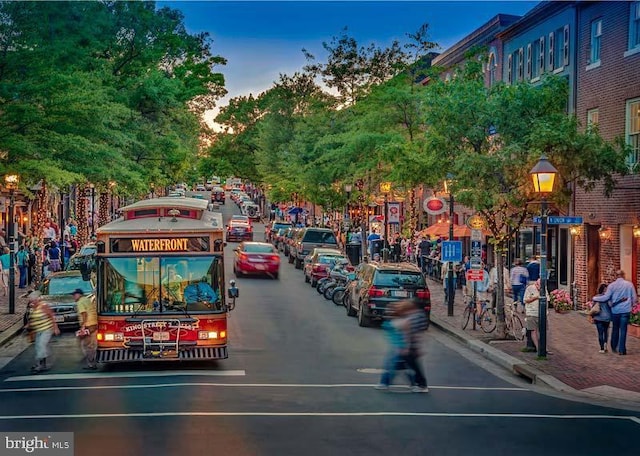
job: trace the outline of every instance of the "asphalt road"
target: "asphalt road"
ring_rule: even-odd
[[[362,328],[340,308],[327,301],[305,283],[301,273],[283,260],[279,279],[239,278],[240,297],[229,321],[230,359],[213,363],[160,363],[108,366],[93,374],[80,370],[80,353],[71,333],[53,340],[54,368],[45,375],[30,376],[34,350],[19,339],[0,351],[0,397],[0,431],[74,431],[76,455],[173,455],[220,454],[229,455],[435,455],[620,455],[638,454],[632,437],[640,431],[640,414],[582,403],[545,394],[465,350],[433,328],[427,332],[424,361],[431,391],[427,394],[410,393],[403,378],[397,377],[398,388],[389,392],[374,391],[387,344],[380,328]],[[230,201],[223,209],[226,216],[237,210]],[[256,240],[262,240],[262,226],[256,226]],[[233,277],[229,261],[227,265],[227,278]],[[225,248],[231,259],[233,243]]]

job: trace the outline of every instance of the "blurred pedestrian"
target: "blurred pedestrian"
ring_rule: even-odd
[[[60,249],[55,241],[51,241],[50,246],[48,253],[49,264],[48,268],[50,272],[58,272],[62,270],[62,266],[61,261],[62,254]]]
[[[407,301],[400,301],[390,304],[387,310],[387,316],[382,325],[387,335],[389,344],[389,349],[384,362],[384,370],[379,383],[375,388],[381,390],[387,390],[394,378],[397,370],[404,368],[409,351],[410,322],[407,317],[408,311]]]
[[[517,311],[517,303],[524,305],[524,299],[525,289],[527,285],[528,281],[528,271],[522,264],[522,260],[518,258],[515,260],[514,265],[510,272],[510,276],[511,286],[513,293],[513,299],[516,303],[516,307],[513,311]]]
[[[412,392],[421,393],[428,393],[427,379],[420,363],[420,358],[422,355],[423,335],[429,323],[424,310],[420,301],[408,300],[405,305],[407,308],[407,317],[409,321],[409,350],[406,359],[406,367],[413,371]]]
[[[83,290],[78,288],[71,292],[76,303],[80,320],[80,330],[77,332],[86,365],[83,369],[93,370],[97,369],[96,359],[97,343],[97,331],[98,325],[96,304],[89,297],[85,296]]]
[[[16,264],[18,268],[19,272],[19,288],[23,289],[26,288],[27,284],[28,273],[29,255],[24,246],[25,245],[21,245],[16,255]]]
[[[25,329],[32,333],[35,339],[35,354],[36,364],[32,367],[32,371],[36,373],[49,369],[51,365],[47,365],[47,360],[50,356],[49,343],[52,336],[60,334],[60,331],[55,320],[54,313],[47,304],[42,301],[41,292],[34,291],[28,295],[29,306],[30,310]]]
[[[8,290],[9,281],[10,259],[10,248],[5,246],[3,249],[3,253],[0,256],[0,267],[1,273],[0,277],[3,289],[4,296],[7,296]]]

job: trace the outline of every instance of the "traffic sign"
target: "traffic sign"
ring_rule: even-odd
[[[462,241],[442,241],[441,256],[443,262],[462,262]]]
[[[471,240],[474,241],[482,241],[483,237],[483,231],[480,229],[472,229],[471,232]]]
[[[485,271],[484,269],[474,270],[476,269],[471,269],[466,271],[466,280],[469,282],[481,282],[485,280],[484,277]]]
[[[480,240],[472,240],[471,242],[470,263],[471,269],[476,270],[481,269],[482,257],[482,244]]]
[[[547,216],[547,223],[551,225],[576,225],[583,224],[583,217],[579,216]],[[542,222],[542,217],[533,217],[533,223],[538,224]]]

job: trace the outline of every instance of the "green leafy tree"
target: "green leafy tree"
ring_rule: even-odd
[[[625,148],[604,142],[594,131],[581,132],[575,118],[565,113],[568,90],[565,80],[552,76],[544,78],[538,86],[526,83],[510,85],[500,84],[486,88],[478,59],[471,58],[452,80],[447,82],[437,79],[430,83],[422,99],[425,110],[425,160],[432,172],[425,177],[432,186],[439,187],[446,176],[453,176],[453,190],[457,201],[475,210],[484,217],[497,250],[498,283],[502,283],[503,255],[507,243],[528,219],[539,212],[540,197],[533,193],[530,171],[541,155],[546,155],[559,171],[558,191],[549,196],[549,202],[557,207],[563,207],[576,184],[590,190],[596,182],[603,182],[606,188],[611,189],[615,182],[615,174],[624,172]],[[503,290],[498,291],[498,335],[505,336]]]

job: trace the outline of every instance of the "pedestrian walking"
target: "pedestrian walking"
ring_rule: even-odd
[[[42,301],[41,292],[34,291],[28,295],[29,307],[29,312],[25,329],[33,335],[35,343],[35,354],[36,364],[32,367],[32,371],[36,373],[50,369],[50,365],[47,364],[47,360],[50,356],[49,343],[52,336],[60,334],[60,331],[55,320],[54,313],[47,304]]]
[[[19,288],[24,289],[27,285],[28,274],[29,256],[28,252],[26,250],[24,245],[21,245],[16,255],[16,262],[19,272]]]
[[[382,325],[387,335],[389,344],[389,349],[384,362],[384,370],[379,383],[375,388],[381,390],[387,390],[394,378],[396,373],[399,368],[404,368],[409,350],[409,340],[410,322],[407,316],[409,310],[406,301],[399,301],[391,304],[387,310],[387,316]]]
[[[528,270],[522,266],[522,260],[518,258],[515,260],[514,265],[510,272],[510,276],[511,286],[513,293],[513,299],[515,302],[524,305],[524,299],[525,289],[527,285],[528,279]],[[517,303],[515,308],[514,311],[517,310]]]
[[[608,344],[608,333],[612,314],[609,302],[601,302],[597,303],[597,308],[594,308],[596,302],[590,301],[591,309],[589,312],[590,319],[592,320],[596,327],[598,335],[598,339],[600,348],[599,353],[606,353]],[[607,285],[603,283],[599,285],[597,293],[599,295],[603,295],[606,291]]]
[[[443,262],[441,269],[441,277],[444,289],[445,300],[445,304],[449,302],[449,286],[448,288],[449,280],[449,262]],[[453,268],[452,275],[453,276],[452,281],[453,298],[455,301],[455,294],[457,286],[457,269],[458,271],[457,263],[453,263],[452,268]]]
[[[62,266],[61,261],[62,254],[60,249],[55,241],[51,241],[50,247],[48,251],[49,267],[48,265],[49,272],[58,272],[62,270]]]
[[[92,302],[90,298],[85,296],[83,290],[78,288],[72,292],[73,297],[76,302],[81,325],[80,329],[77,333],[86,364],[83,369],[93,370],[97,369],[96,359],[97,343],[97,330],[98,326],[97,311],[95,301]]]
[[[10,248],[5,246],[3,249],[3,253],[0,256],[0,265],[1,275],[0,277],[3,289],[4,296],[7,296],[8,290],[9,281],[10,261]]]
[[[419,301],[408,300],[408,305],[409,309],[407,318],[409,319],[409,351],[406,360],[406,367],[413,371],[412,392],[421,393],[429,393],[426,377],[420,363],[420,358],[422,355],[423,335],[428,326],[428,321],[423,307]]]
[[[537,351],[537,349],[539,342],[539,336],[538,332],[539,324],[540,298],[540,286],[541,288],[540,278],[527,287],[525,291],[523,300],[525,308],[525,328],[530,334],[533,344],[531,347],[527,347],[526,351],[533,350],[535,346]],[[514,308],[517,303],[514,301]]]
[[[627,327],[629,323],[631,309],[638,299],[634,284],[625,279],[625,272],[617,269],[616,274],[617,279],[613,282],[609,284],[604,294],[595,296],[590,300],[601,303],[610,301],[612,315],[611,319],[612,323],[612,327],[611,342],[612,352],[622,355],[627,355],[626,345]]]

